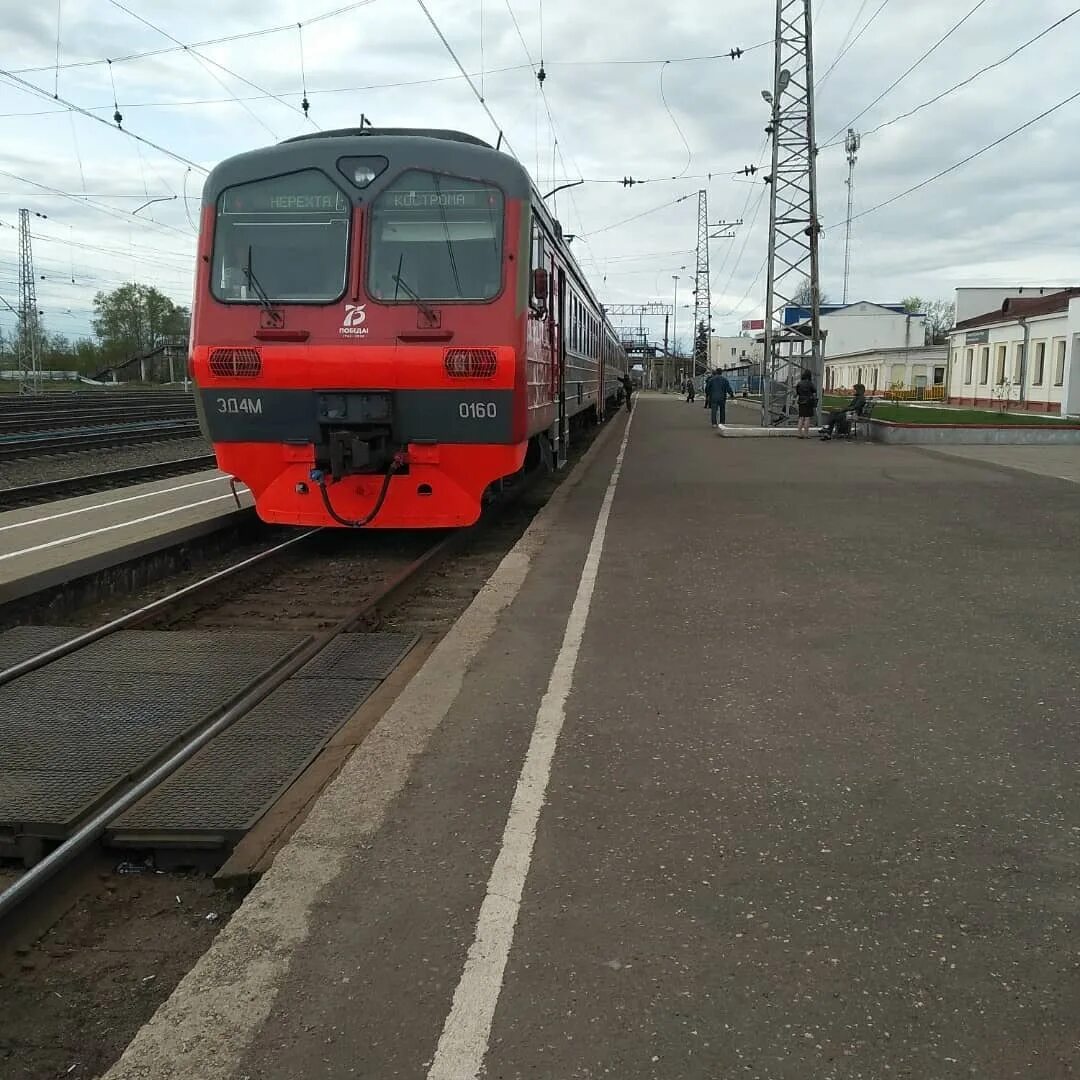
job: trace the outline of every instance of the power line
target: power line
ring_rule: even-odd
[[[1000,145],[1012,137],[1030,127],[1080,97],[1079,90],[1063,100],[956,163],[913,186],[853,216],[850,220],[854,221],[873,213],[896,202],[953,172]]]
[[[209,68],[211,64],[237,80],[284,105],[291,110],[304,115],[302,110],[291,105],[280,96],[269,91],[220,63],[202,55],[196,48],[185,43],[144,17],[131,10],[118,0],[109,0],[114,6],[174,43],[198,61],[203,67],[253,119],[268,131],[275,140],[278,135],[250,109],[233,94],[230,88]]]
[[[592,237],[611,230],[680,203],[697,196],[697,192],[695,191],[664,203],[625,219],[609,224],[591,232],[587,236]]]
[[[481,106],[498,133],[500,142],[505,142],[512,155],[517,159],[517,155],[513,150],[509,141],[504,135],[501,127],[493,115],[484,98],[475,85],[472,78],[466,71],[460,60],[448,41],[423,0],[416,0],[419,6],[476,97]]]
[[[51,194],[66,198],[77,205],[87,207],[129,223],[133,220],[146,227],[153,225],[179,234],[190,240],[184,230],[150,218],[136,217],[134,211],[126,211],[96,203],[77,195],[71,194],[19,175],[0,169],[0,175],[34,187]]]
[[[110,128],[114,126],[110,121],[57,95],[51,95],[46,91],[12,72],[0,68],[0,76],[19,88],[35,96],[58,101],[71,111],[76,112]],[[206,168],[148,139],[118,125],[115,128],[125,135],[179,162],[197,169],[206,174],[210,173]]]
[[[433,85],[463,79],[479,79],[481,72],[465,73],[383,83],[309,90],[308,96],[355,93],[368,91]],[[183,108],[275,99],[280,100],[301,95],[261,93],[223,98],[206,98],[182,100],[125,102],[125,110],[151,108]],[[552,61],[547,66],[570,65],[588,65],[599,66],[631,64],[636,65],[674,64],[721,59],[732,59],[730,53],[666,59],[660,58],[625,60]],[[482,74],[486,77],[535,69],[535,63],[510,65],[488,69]],[[33,112],[16,112],[0,113],[0,118],[27,118],[64,113],[68,109],[50,109]],[[89,112],[111,112],[114,107],[110,104],[103,106],[87,106]],[[734,50],[743,55],[752,50]]]
[[[833,71],[843,58],[853,47],[874,22],[891,0],[884,0],[856,35],[848,42],[845,37],[845,43],[828,69],[816,81],[815,89],[820,90]],[[860,17],[869,0],[864,0],[848,32],[849,35]]]
[[[687,153],[687,163],[677,178],[681,178],[688,172],[693,156],[690,146],[667,101],[664,89],[664,73],[667,66],[667,62],[660,65],[659,74],[659,91],[663,105],[684,146]]]
[[[885,97],[971,18],[989,0],[977,0],[973,7],[941,37],[868,105],[840,128],[827,142],[831,142],[853,125]]]
[[[75,61],[60,65],[59,70],[98,66],[109,63],[124,63],[171,54],[183,48],[200,48],[239,41],[286,31],[293,31],[297,25],[296,21],[285,24],[253,30],[201,41],[182,46],[152,50],[129,54],[118,57],[79,61]],[[372,4],[376,0],[357,0],[351,3],[306,19],[302,25],[311,25]],[[16,74],[33,74],[53,70],[53,65],[16,69]]]
[[[911,109],[862,133],[862,138],[874,134],[898,122],[911,117],[929,106],[934,104],[958,90],[968,85],[984,74],[1001,66],[1060,26],[1080,13],[1080,7],[1067,14],[999,59],[985,66],[964,79]],[[820,149],[826,149],[844,144],[844,138],[824,144]]]

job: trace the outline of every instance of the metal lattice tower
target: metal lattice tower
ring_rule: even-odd
[[[811,7],[811,0],[777,0],[773,91],[762,94],[773,110],[768,131],[772,138],[772,167],[766,180],[770,187],[770,220],[762,406],[762,425],[782,422],[793,414],[794,386],[803,367],[812,371],[820,393],[822,385],[822,347],[820,331],[820,294],[818,248],[820,228],[817,210]],[[800,328],[784,324],[785,308],[800,306],[796,301],[809,288],[810,320]]]
[[[849,171],[846,183],[848,188],[845,243],[844,277],[843,292],[843,304],[848,303],[852,223],[854,203],[854,172],[861,143],[861,138],[853,128],[848,128],[845,144]]]
[[[20,298],[18,311],[19,319],[17,351],[17,364],[20,374],[20,392],[40,391],[39,350],[39,314],[37,304],[29,222],[30,210],[19,209],[19,282]]]
[[[711,299],[709,257],[709,226],[707,218],[707,192],[701,189],[698,194],[698,217],[695,282],[695,308],[693,338],[694,346],[694,364],[693,377],[708,370],[711,333]],[[700,347],[699,338],[700,328],[703,324],[706,328],[704,348]]]

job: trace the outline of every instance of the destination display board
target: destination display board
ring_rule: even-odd
[[[439,190],[393,190],[386,193],[386,203],[391,209],[403,211],[422,211],[436,209],[471,210],[498,210],[501,204],[501,192],[492,188],[455,188]]]
[[[226,189],[221,198],[221,214],[272,214],[293,215],[316,214],[347,214],[351,207],[350,200],[340,191],[330,184],[322,173],[305,172],[272,179],[239,185]]]

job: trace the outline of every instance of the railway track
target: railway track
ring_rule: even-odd
[[[327,534],[309,531],[114,620],[89,629],[40,650],[0,671],[0,688],[32,674],[49,675],[99,643],[126,632],[147,633],[145,648],[161,648],[164,636],[152,630],[164,627],[174,632],[179,649],[197,639],[205,647],[205,635],[192,635],[192,629],[217,631],[221,650],[238,634],[273,624],[279,653],[268,652],[252,676],[231,687],[227,699],[172,742],[165,742],[140,768],[132,769],[53,851],[32,866],[0,896],[0,922],[92,846],[133,807],[175,775],[179,769],[231,728],[248,717],[306,667],[326,656],[333,646],[351,646],[382,612],[414,587],[419,577],[464,543],[465,533],[447,534],[435,540],[414,537],[410,546],[398,539],[386,543],[378,571],[369,566],[366,580],[357,591],[343,598],[341,570],[377,560],[341,550],[336,558],[324,559],[321,587],[309,588],[314,577],[312,557],[326,556]],[[290,609],[281,600],[299,584],[304,586],[305,598]],[[72,693],[79,693],[79,684],[94,682],[75,669],[68,674]],[[87,742],[82,757],[94,750]],[[282,634],[283,623],[295,632]],[[267,596],[271,577],[276,585]],[[24,853],[36,845],[24,844]]]
[[[197,437],[200,433],[197,421],[190,419],[156,423],[124,425],[90,431],[37,432],[23,435],[0,437],[0,460],[12,460],[51,455],[80,450],[107,449],[135,444]]]
[[[36,505],[65,498],[117,489],[133,484],[215,468],[216,458],[212,453],[93,474],[76,476],[0,489],[0,505],[7,509]]]
[[[35,718],[42,701],[49,720],[41,749],[28,748],[14,768],[51,773],[48,788],[72,797],[63,780],[64,769],[79,779],[94,760],[125,751],[108,724],[118,715],[122,740],[139,733],[124,726],[132,709],[151,708],[156,724],[175,704],[204,712],[172,719],[151,749],[137,763],[117,770],[110,759],[100,791],[78,793],[75,801],[83,810],[42,823],[49,807],[29,807],[21,824],[9,808],[0,826],[0,855],[25,860],[31,867],[0,895],[0,923],[105,836],[112,846],[167,851],[214,850],[220,862],[243,833],[232,821],[221,827],[182,826],[163,839],[170,828],[138,816],[151,794],[162,791],[186,764],[257,711],[274,693],[291,692],[303,711],[336,710],[340,721],[314,736],[311,749],[315,753],[421,636],[446,629],[483,583],[516,530],[515,507],[537,484],[531,479],[519,485],[486,520],[471,529],[439,534],[309,530],[119,616],[87,627],[18,627],[11,630],[0,678],[0,715]],[[449,588],[435,587],[404,620],[382,629],[421,584],[467,547],[476,551],[460,557],[474,568],[448,577]],[[168,795],[172,808],[208,804],[214,793],[180,791],[181,777]],[[256,821],[295,777],[296,760],[285,761],[271,800],[251,810]],[[202,692],[234,664],[246,677],[225,679],[212,703]],[[344,695],[328,702],[304,693],[321,683]],[[63,732],[52,701],[85,703],[64,713]],[[264,741],[260,767],[264,773],[275,746]],[[69,751],[75,739],[82,740],[77,756]],[[136,657],[131,669],[116,657]],[[25,700],[16,692],[29,685]]]

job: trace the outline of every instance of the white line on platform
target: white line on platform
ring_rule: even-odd
[[[12,523],[0,526],[0,532],[21,527],[42,524],[76,515],[103,509],[161,495],[169,494],[208,484],[226,481],[230,478],[221,474],[210,478],[170,487],[145,492],[49,515]]]
[[[0,554],[0,561],[34,553],[69,543],[86,539],[104,533],[133,526],[223,500],[232,500],[234,496],[230,493],[175,507],[135,519],[127,520],[78,534],[67,536],[13,552]],[[238,494],[247,494],[247,490],[238,488]]]
[[[476,1080],[488,1048],[495,1010],[501,992],[506,964],[513,941],[520,903],[534,850],[538,822],[550,780],[555,749],[565,718],[565,707],[569,695],[599,569],[609,517],[634,414],[630,415],[599,513],[558,656],[539,707],[534,728],[479,916],[475,935],[426,1080]]]

